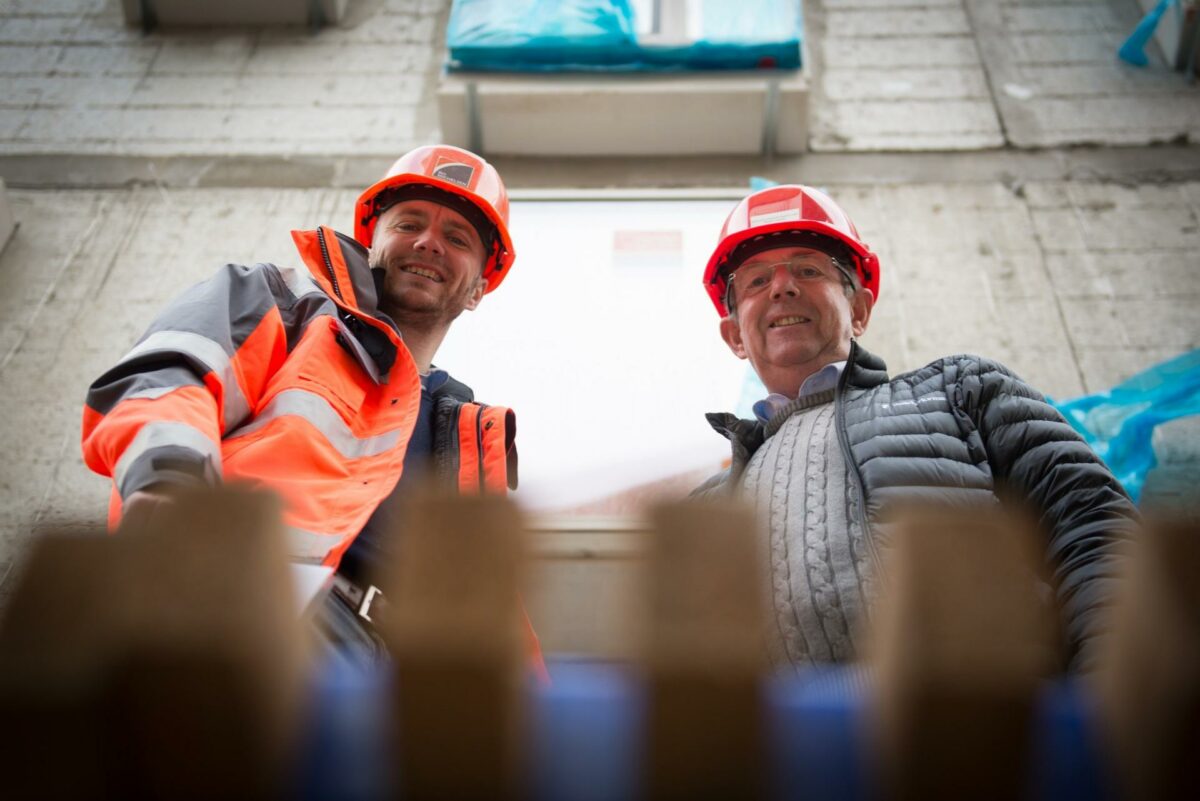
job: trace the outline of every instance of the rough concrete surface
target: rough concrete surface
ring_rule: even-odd
[[[624,188],[742,186],[750,174],[823,185],[846,205],[885,264],[883,292],[866,341],[898,371],[959,350],[998,358],[1050,394],[1067,397],[1106,388],[1157,361],[1200,346],[1200,89],[1162,66],[1162,54],[1151,47],[1152,66],[1141,71],[1116,61],[1114,49],[1139,16],[1136,0],[811,0],[806,3],[813,153],[786,159],[502,159],[497,162],[514,190],[575,186]],[[449,0],[349,0],[343,24],[320,30],[222,29],[144,33],[123,25],[117,0],[0,0],[0,169],[17,229],[0,258],[0,432],[11,456],[0,470],[0,589],[34,527],[100,520],[108,494],[106,482],[88,472],[79,455],[79,424],[85,387],[127,349],[165,300],[227,261],[293,261],[287,229],[347,220],[354,195],[408,147],[438,138],[433,102]]]
[[[437,127],[431,88],[442,60],[441,35],[449,0],[362,0],[349,4],[343,24],[311,32],[307,28],[191,29],[145,33],[125,25],[117,0],[56,0],[52,2],[8,2],[0,22],[0,78],[7,88],[0,98],[0,153],[79,153],[129,155],[295,155],[337,153],[393,155],[430,138]]]

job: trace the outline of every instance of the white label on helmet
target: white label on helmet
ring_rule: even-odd
[[[468,188],[474,173],[474,168],[469,164],[450,162],[439,162],[433,171],[431,176]]]
[[[756,227],[781,222],[800,221],[800,209],[785,209],[783,210],[750,215],[750,227]]]

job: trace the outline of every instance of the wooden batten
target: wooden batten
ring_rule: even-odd
[[[1126,797],[1148,801],[1179,801],[1200,797],[1200,781],[1195,770],[1200,761],[1200,533],[1195,514],[1149,521],[1141,539],[1132,545],[1128,566],[1112,615],[1113,630],[1102,651],[1092,683],[1099,702],[1103,733]]]
[[[994,509],[971,511],[909,508],[891,524],[893,539],[885,560],[882,596],[876,601],[869,657],[877,685],[872,731],[885,797],[906,801],[949,801],[953,799],[1012,799],[1024,796],[1028,781],[1027,761],[1036,693],[1042,680],[1053,672],[1059,661],[1052,610],[1039,598],[1035,538],[1031,524],[1019,516]]]
[[[0,629],[0,726],[27,733],[0,755],[14,797],[62,794],[75,797],[266,798],[281,793],[292,765],[306,665],[304,641],[296,615],[278,503],[273,497],[248,490],[224,489],[182,492],[143,523],[125,527],[113,537],[45,536],[36,542]]]
[[[650,799],[760,798],[764,796],[766,771],[762,693],[765,652],[762,636],[763,607],[754,518],[749,512],[737,507],[691,503],[660,508],[654,512],[647,580],[648,608],[643,655],[648,672],[649,702],[647,722],[646,791]]]
[[[525,676],[519,593],[524,555],[523,522],[514,504],[500,497],[455,497],[418,493],[405,504],[397,537],[398,552],[394,574],[380,579],[387,603],[378,622],[394,658],[397,679],[398,763],[396,772],[401,796],[410,799],[503,799],[520,797],[521,690]]]

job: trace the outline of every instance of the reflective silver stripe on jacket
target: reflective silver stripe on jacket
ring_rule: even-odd
[[[280,393],[272,399],[253,421],[231,433],[227,438],[231,440],[245,436],[262,429],[276,419],[285,416],[300,417],[322,433],[332,446],[347,460],[383,454],[397,447],[403,430],[397,429],[367,438],[360,438],[355,435],[339,414],[324,397],[306,390],[290,389]]]
[[[179,422],[152,422],[144,425],[125,450],[117,463],[113,472],[114,481],[119,493],[124,497],[124,481],[130,469],[140,457],[152,449],[169,446],[183,447],[209,458],[215,470],[220,471],[221,461],[219,445],[201,431],[187,424]]]
[[[297,298],[313,293],[326,294],[307,270],[291,267],[276,267],[279,273],[291,293]]]
[[[223,433],[227,432],[245,419],[249,412],[249,406],[235,375],[230,357],[219,343],[194,332],[178,331],[157,331],[136,346],[121,360],[121,364],[150,353],[183,353],[199,361],[220,377],[224,390]]]
[[[124,397],[125,400],[142,399],[156,399],[179,389],[179,386],[166,386],[164,387],[151,387],[130,393]]]
[[[320,564],[331,550],[342,542],[342,538],[332,535],[313,532],[293,526],[285,526],[285,535],[290,561],[311,564]]]

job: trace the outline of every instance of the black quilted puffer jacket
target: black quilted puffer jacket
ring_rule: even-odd
[[[1104,626],[1103,616],[1119,561],[1116,545],[1134,535],[1139,525],[1138,513],[1124,489],[1086,443],[1042,395],[998,363],[970,355],[951,356],[889,380],[884,362],[854,343],[835,395],[837,428],[846,463],[852,467],[873,541],[879,541],[882,510],[897,500],[927,500],[952,503],[996,503],[1000,497],[1024,502],[1040,516],[1041,528],[1048,537],[1046,552],[1048,572],[1053,577],[1073,669],[1086,669],[1094,659],[1094,639]],[[709,414],[709,423],[733,444],[731,468],[709,480],[693,494],[706,496],[731,491],[766,433],[764,424],[726,414]]]

